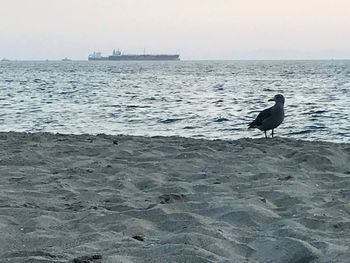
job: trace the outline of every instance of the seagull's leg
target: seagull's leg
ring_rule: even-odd
[[[267,138],[266,130],[264,131],[265,135],[265,138]]]
[[[272,139],[274,136],[274,129],[272,129]]]

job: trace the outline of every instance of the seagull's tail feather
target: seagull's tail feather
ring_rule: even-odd
[[[256,128],[256,121],[255,120],[248,125],[248,129],[255,128]]]

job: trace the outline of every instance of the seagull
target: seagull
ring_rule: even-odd
[[[285,100],[283,95],[279,94],[278,94],[273,97],[275,98],[268,100],[271,101],[275,101],[275,105],[260,112],[254,121],[250,123],[248,129],[253,128],[257,128],[265,133],[265,138],[267,138],[266,131],[268,130],[272,130],[272,138],[274,134],[274,129],[276,128],[283,122],[284,118],[284,104]]]

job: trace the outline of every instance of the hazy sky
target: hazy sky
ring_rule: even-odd
[[[182,59],[228,59],[321,58],[350,58],[350,0],[0,0],[0,58],[4,57],[12,59],[60,59],[66,56],[75,59],[86,59],[88,54],[94,51],[101,51],[107,55],[116,47],[128,53],[142,53],[144,48],[151,53],[180,53]]]

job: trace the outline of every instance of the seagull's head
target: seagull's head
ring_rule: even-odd
[[[274,96],[274,98],[268,100],[271,101],[276,101],[274,102],[279,103],[284,104],[285,100],[283,95],[279,94],[278,94]]]

